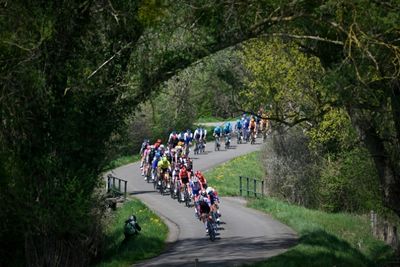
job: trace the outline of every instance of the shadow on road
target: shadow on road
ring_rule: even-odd
[[[143,194],[156,193],[159,195],[160,195],[160,193],[154,190],[145,190],[143,191],[135,191],[128,194],[131,196]]]
[[[214,242],[210,241],[205,233],[204,238],[178,240],[179,242],[172,246],[163,254],[149,262],[142,263],[134,266],[194,266],[194,260],[199,259],[198,266],[237,266],[242,264],[261,260],[279,253],[295,244],[297,239],[293,236],[289,235],[278,239],[261,237],[250,237],[246,238],[240,237],[224,237],[216,239]],[[190,263],[186,259],[194,259]],[[183,253],[185,255],[184,260],[182,257]],[[186,250],[190,247],[190,251]]]

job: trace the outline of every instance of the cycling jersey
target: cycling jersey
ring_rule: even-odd
[[[152,168],[155,169],[157,168],[159,160],[161,159],[156,157],[153,159],[152,166]]]
[[[190,143],[192,141],[193,137],[192,133],[187,132],[186,134],[185,132],[184,138],[184,142],[186,145]]]
[[[201,188],[201,186],[198,180],[196,181],[197,180],[192,180],[191,182],[190,180],[190,185],[192,189],[192,192],[194,196],[198,196],[200,192]]]
[[[205,213],[207,214],[210,213],[210,206],[211,204],[208,198],[204,197],[202,201],[199,202],[200,213],[202,214]]]
[[[222,131],[220,127],[216,127],[214,130],[214,134],[218,136],[222,135],[221,134],[221,130]]]
[[[256,123],[253,119],[253,121],[251,121],[249,127],[250,125],[250,129],[254,130],[256,126]]]
[[[182,183],[187,184],[189,181],[189,175],[186,169],[187,168],[182,168],[179,173],[179,178],[181,179]]]
[[[236,127],[235,125],[236,129],[241,130],[243,126],[242,125],[241,119],[240,121],[239,119],[236,123]]]
[[[167,160],[160,160],[158,163],[158,167],[161,169],[166,169],[170,168],[170,162]]]

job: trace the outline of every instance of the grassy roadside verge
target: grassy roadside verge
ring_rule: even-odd
[[[202,117],[197,120],[194,124],[208,123],[213,122],[221,122],[221,123],[225,121],[231,121],[239,119],[237,118],[239,117],[234,117],[225,119],[223,118],[217,117],[213,117],[209,116],[211,117]]]
[[[352,214],[340,213],[333,214],[292,205],[273,198],[263,198],[253,199],[249,198],[248,206],[270,214],[278,220],[286,224],[299,233],[299,239],[298,244],[286,252],[263,262],[258,263],[250,266],[272,266],[277,267],[292,266],[380,266],[391,257],[393,252],[390,247],[372,237],[370,231],[368,218]],[[244,175],[253,178],[259,178],[263,176],[263,171],[258,160],[260,153],[256,152],[235,159],[206,172],[206,177],[210,185],[214,187],[224,196],[231,196],[238,195],[239,187],[238,175]]]
[[[111,170],[119,167],[130,163],[133,163],[140,160],[141,158],[139,154],[135,154],[137,155],[123,156],[111,161],[105,168],[106,172],[108,170]]]
[[[132,199],[128,201],[111,216],[106,230],[105,245],[105,252],[101,261],[94,266],[101,267],[110,267],[131,266],[133,263],[159,255],[165,247],[165,242],[168,232],[168,228],[157,215],[150,210],[142,203],[136,199]],[[124,222],[131,214],[135,214],[142,229],[140,234],[123,243],[124,237],[123,230]]]

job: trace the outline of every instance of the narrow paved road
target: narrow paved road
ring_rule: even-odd
[[[149,207],[158,213],[166,222],[170,230],[167,242],[169,243],[167,250],[159,256],[134,266],[194,266],[196,257],[199,261],[198,266],[239,266],[243,264],[264,259],[281,253],[291,246],[296,243],[296,234],[288,227],[274,220],[269,216],[260,212],[247,208],[243,199],[222,197],[221,201],[222,225],[216,240],[212,243],[206,236],[204,227],[194,216],[194,208],[188,208],[167,196],[162,196],[154,191],[152,184],[147,184],[140,174],[138,162],[115,169],[114,174],[120,178],[128,180],[128,192],[142,201]],[[204,171],[230,159],[259,149],[260,145],[241,144],[226,151],[213,152],[211,146],[206,148],[206,154],[194,156],[194,169]]]

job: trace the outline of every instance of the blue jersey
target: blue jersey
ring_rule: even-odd
[[[242,125],[241,119],[240,121],[239,119],[236,123],[236,129],[241,130],[243,126]]]
[[[227,134],[231,132],[231,127],[230,123],[226,123],[228,124],[225,124],[224,129],[224,133]]]
[[[247,129],[249,126],[250,120],[247,118],[245,118],[244,121],[244,127]]]

